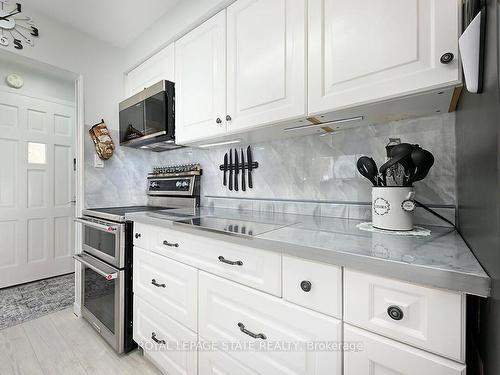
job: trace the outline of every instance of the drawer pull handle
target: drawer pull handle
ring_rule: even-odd
[[[239,261],[231,261],[226,259],[222,256],[219,256],[218,258],[220,262],[222,262],[231,265],[235,265],[242,266],[243,264],[243,262],[238,260]]]
[[[300,285],[301,289],[305,292],[307,292],[311,291],[312,287],[312,285],[310,281],[305,280],[303,281],[302,281]]]
[[[166,285],[164,284],[158,284],[156,280],[154,279],[152,279],[151,282],[151,284],[157,287],[166,288]]]
[[[404,315],[404,314],[400,307],[392,305],[388,307],[387,312],[390,318],[398,321],[403,319]]]
[[[162,344],[164,345],[166,344],[165,340],[159,340],[157,337],[155,332],[152,332],[151,337],[151,338],[154,342],[158,344]]]
[[[141,234],[139,233],[135,233],[135,238],[137,239],[141,237]]]
[[[164,240],[163,243],[163,245],[171,247],[179,247],[179,244],[177,243],[171,243],[166,240]]]
[[[263,333],[256,334],[246,329],[243,323],[239,322],[238,325],[240,331],[251,337],[255,339],[261,339],[265,340],[267,339],[266,335],[262,334]]]

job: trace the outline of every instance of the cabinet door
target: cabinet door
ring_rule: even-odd
[[[139,346],[143,348],[145,356],[150,360],[165,373],[172,375],[196,375],[198,363],[197,342],[197,334],[191,331],[166,315],[162,311],[158,310],[141,298],[134,294],[133,317],[133,339]]]
[[[179,144],[220,135],[226,133],[226,123],[225,119],[226,109],[226,11],[224,10],[219,13],[180,39],[175,44],[176,121],[176,139]]]
[[[229,131],[261,125],[303,116],[306,112],[306,49],[306,0],[239,0],[227,8],[228,33],[227,44],[228,77],[227,88],[227,110],[231,120],[227,123]]]
[[[344,341],[345,345],[344,360],[344,375],[419,375],[423,374],[428,375],[465,375],[466,370],[466,366],[438,356],[362,330],[345,324],[344,327]]]
[[[198,277],[196,269],[170,259],[136,247],[134,248],[133,281],[133,290],[134,294],[149,302],[153,306],[177,321],[196,332],[197,330],[197,287]]]
[[[342,355],[339,345],[342,339],[342,321],[285,302],[281,299],[200,271],[199,276],[199,335],[204,339],[219,344],[232,357],[257,373],[263,375],[341,375]]]
[[[174,44],[172,43],[131,71],[126,76],[126,97],[131,96],[156,83],[162,80],[174,81]]]
[[[459,0],[364,0],[352,1],[330,0],[309,0],[309,82],[309,112],[313,114],[331,111],[418,92],[437,87],[460,84],[458,55],[459,13]],[[449,64],[440,63],[441,55],[452,52],[455,57]]]

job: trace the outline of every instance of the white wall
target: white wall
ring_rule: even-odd
[[[5,54],[0,54],[0,87],[5,88],[9,88],[6,82],[6,78],[9,74],[14,73],[18,74],[24,79],[24,86],[20,89],[15,89],[19,91],[43,97],[49,97],[74,102],[75,98],[75,86],[74,81],[70,77],[62,78],[55,74],[51,74],[44,69],[39,69],[26,65],[9,61],[5,59]]]
[[[59,22],[44,15],[29,10],[30,16],[34,18],[40,30],[40,37],[36,39],[34,48],[27,47],[21,50],[8,49],[12,52],[84,76],[84,121],[88,124],[93,124],[104,118],[111,128],[118,129],[118,102],[122,98],[123,86],[123,65],[122,50],[118,49],[78,31],[65,24]]]

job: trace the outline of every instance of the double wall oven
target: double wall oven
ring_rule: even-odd
[[[132,338],[133,305],[132,284],[133,236],[133,222],[126,220],[126,213],[156,211],[180,208],[195,208],[199,205],[201,168],[196,164],[181,166],[158,168],[149,176],[147,186],[150,206],[142,206],[99,208],[83,210],[83,216],[74,220],[82,225],[82,253],[74,256],[81,266],[81,314],[118,353],[128,352],[136,346]]]
[[[131,266],[132,252],[132,223],[98,219],[84,214],[83,217],[75,220],[82,224],[82,246],[84,253],[74,256],[81,264],[81,313],[115,350],[120,353],[129,351],[135,347],[131,338],[132,332],[132,301],[131,297],[132,285],[132,270]]]

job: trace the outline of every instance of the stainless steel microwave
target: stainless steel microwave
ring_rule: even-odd
[[[173,82],[167,81],[160,81],[137,94],[123,101],[119,105],[119,113],[120,145],[129,147],[149,149],[153,151],[163,151],[182,147],[175,144],[175,87]]]

